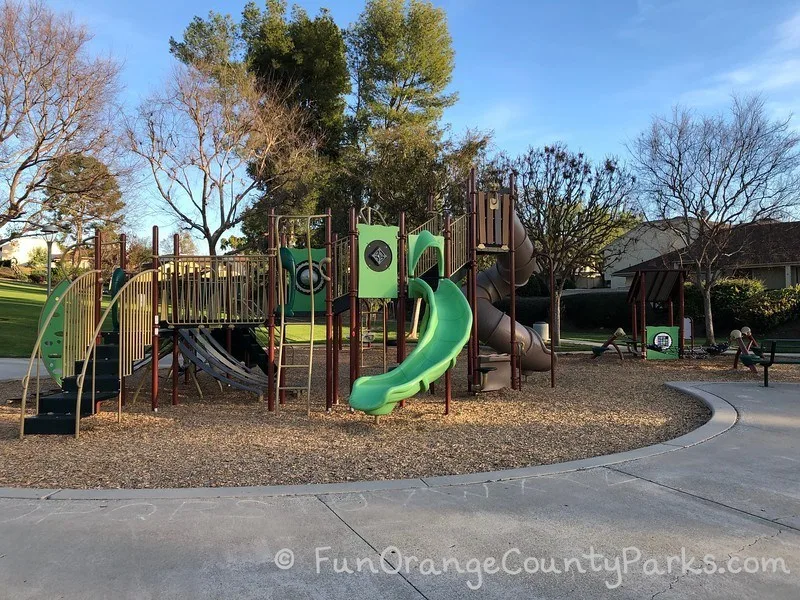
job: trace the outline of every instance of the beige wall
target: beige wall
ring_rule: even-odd
[[[681,248],[685,246],[677,234],[671,231],[663,231],[651,224],[642,224],[625,234],[608,246],[605,252],[604,276],[606,281],[610,281],[610,288],[626,288],[630,282],[623,277],[614,277],[613,273]]]

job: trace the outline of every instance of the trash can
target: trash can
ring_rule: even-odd
[[[538,321],[533,324],[532,329],[541,337],[543,341],[548,342],[550,341],[549,324],[543,321]]]

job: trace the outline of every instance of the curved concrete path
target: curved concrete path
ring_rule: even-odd
[[[118,491],[0,490],[0,598],[123,598],[549,598],[799,598],[800,585],[800,386],[780,385],[766,389],[754,384],[679,384],[714,407],[716,415],[708,425],[682,438],[630,453],[547,467],[469,476],[371,484],[283,488],[243,488],[238,490]]]

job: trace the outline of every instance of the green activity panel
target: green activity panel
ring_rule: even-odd
[[[124,286],[126,279],[125,271],[119,267],[114,270],[111,278],[110,291],[112,300],[123,286]],[[119,313],[118,303],[114,303],[112,307],[112,315],[113,332],[120,332]]]
[[[415,348],[399,366],[390,372],[378,375],[361,377],[355,381],[349,401],[351,407],[371,415],[384,415],[392,412],[397,403],[427,389],[449,369],[455,365],[457,357],[469,338],[472,325],[472,311],[466,297],[455,283],[448,279],[441,279],[435,292],[423,279],[415,278],[409,281],[409,289],[423,298],[427,305],[426,314],[426,327]]]
[[[42,359],[46,369],[56,383],[61,387],[63,376],[63,348],[64,326],[64,307],[62,303],[56,310],[46,328],[42,337],[41,348]],[[39,321],[39,331],[43,328],[44,321],[53,308],[69,287],[70,281],[64,280],[55,287],[43,306]]]
[[[281,247],[280,251],[283,268],[288,271],[290,278],[286,309],[287,316],[293,316],[298,313],[311,313],[312,295],[314,303],[314,313],[325,312],[326,281],[323,276],[324,272],[320,265],[326,257],[326,252],[324,248],[311,248],[311,265],[308,259],[308,250],[304,248],[293,248]]]
[[[646,331],[647,343],[646,358],[649,360],[674,360],[679,358],[679,328],[675,326],[647,326]]]
[[[358,275],[358,296],[362,298],[379,298],[383,299],[398,298],[398,268],[397,253],[399,228],[394,226],[358,224],[358,252],[359,256]]]

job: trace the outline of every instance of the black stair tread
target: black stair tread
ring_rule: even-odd
[[[25,418],[24,427],[25,434],[32,435],[38,434],[63,435],[69,435],[74,433],[75,427],[75,419],[74,415],[48,415],[41,415],[29,416]]]
[[[56,402],[61,401],[75,403],[77,396],[77,392],[62,392],[51,395],[40,397],[40,402],[45,399],[49,402]],[[95,392],[94,399],[100,401],[115,398],[119,395],[119,391],[100,391]],[[91,400],[92,395],[90,390],[88,391],[84,391],[82,401],[86,401],[86,397]]]

